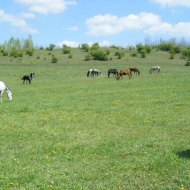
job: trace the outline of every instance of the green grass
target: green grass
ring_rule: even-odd
[[[189,67],[184,67],[185,61],[176,56],[173,61],[169,59],[169,53],[161,52],[153,52],[144,59],[137,57],[131,57],[128,51],[121,60],[113,56],[115,50],[111,50],[112,60],[106,62],[92,61],[84,61],[86,53],[76,49],[72,49],[73,58],[69,59],[67,55],[63,55],[59,49],[52,52],[58,59],[58,63],[51,63],[51,57],[46,50],[37,50],[32,58],[26,56],[21,60],[1,56],[1,73],[0,80],[4,81],[11,89],[13,93],[13,99],[11,103],[3,93],[3,102],[0,106],[0,132],[1,136],[0,147],[0,189],[4,190],[11,189],[27,190],[36,189],[60,189],[87,190],[123,189],[179,190],[183,186],[185,190],[190,189],[190,148],[189,144],[190,132],[190,104],[189,91],[190,74]],[[132,66],[140,68],[141,76],[133,76],[130,81],[127,76],[120,80],[113,78],[107,78],[107,70],[111,68],[126,69]],[[23,85],[20,77],[32,71],[36,72],[36,78],[31,85]],[[104,77],[87,78],[86,74],[89,68],[96,68],[101,70]],[[154,65],[161,65],[161,73],[149,76],[149,68]],[[35,58],[40,55],[40,59]]]

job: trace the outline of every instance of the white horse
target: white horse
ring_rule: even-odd
[[[90,74],[91,77],[95,75],[98,76],[100,75],[102,78],[103,76],[100,70],[96,69],[91,69],[87,72],[87,76],[88,78]]]
[[[2,101],[2,95],[5,89],[6,93],[7,91],[7,96],[9,100],[12,100],[12,93],[8,86],[6,86],[4,82],[0,81],[0,104]]]
[[[160,66],[154,66],[152,67],[151,67],[149,72],[150,74],[155,73],[156,70],[158,74],[160,71]]]

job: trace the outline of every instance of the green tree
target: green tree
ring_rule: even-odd
[[[90,49],[89,45],[85,43],[84,45],[83,43],[81,49],[86,51],[87,53]]]
[[[63,45],[63,49],[62,47],[63,54],[70,54],[70,50],[71,51],[69,46],[68,46],[64,44]]]

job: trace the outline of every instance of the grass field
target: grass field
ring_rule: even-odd
[[[65,189],[78,190],[143,190],[190,190],[190,184],[190,99],[190,67],[185,67],[185,61],[176,56],[174,60],[169,59],[169,53],[158,51],[154,51],[144,59],[139,57],[131,57],[129,52],[125,50],[125,57],[118,59],[114,56],[115,49],[111,51],[112,60],[106,62],[96,61],[84,61],[85,53],[78,49],[72,49],[73,58],[69,59],[67,55],[63,55],[61,50],[53,50],[53,54],[59,59],[58,63],[51,63],[51,57],[46,50],[36,50],[32,57],[25,56],[21,59],[0,56],[0,80],[5,82],[13,92],[13,100],[9,102],[4,91],[3,101],[0,105],[0,132],[1,136],[0,147],[0,189],[5,190],[34,190],[38,189],[43,190],[52,189],[61,190]],[[138,67],[141,72],[140,76],[133,76],[130,80],[126,76],[121,80],[106,77],[109,68],[126,69],[130,67]],[[31,84],[23,85],[21,78],[24,74],[28,74],[33,71],[36,73],[36,78]],[[103,77],[86,78],[86,72],[92,68],[96,68],[102,71]],[[161,68],[161,73],[153,75],[148,74],[150,67],[158,64]]]

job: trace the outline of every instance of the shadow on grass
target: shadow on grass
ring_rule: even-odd
[[[183,158],[190,159],[190,149],[186,149],[188,150],[181,151],[177,153],[178,157]]]

